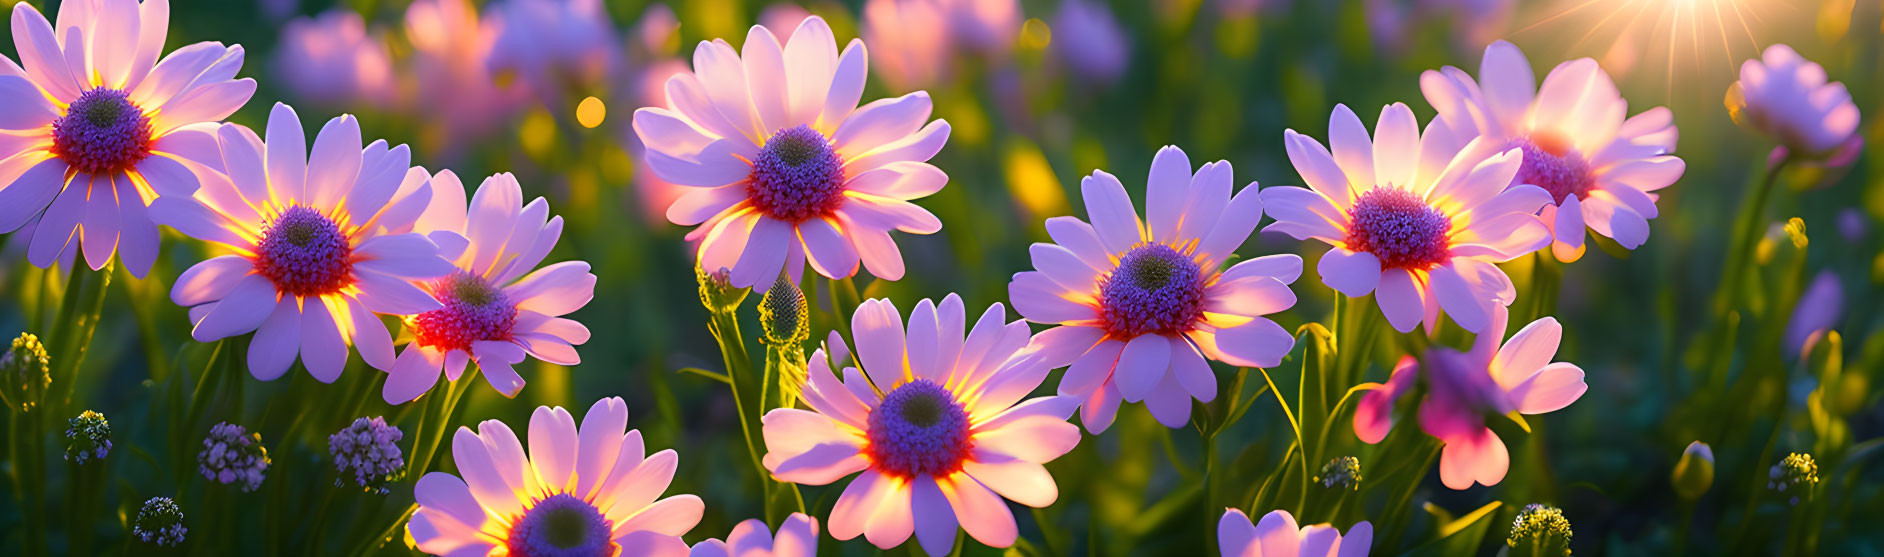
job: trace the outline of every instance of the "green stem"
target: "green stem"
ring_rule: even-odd
[[[1682,502],[1682,515],[1681,526],[1676,532],[1673,554],[1678,557],[1686,554],[1687,546],[1695,509],[1695,502],[1691,500]]]
[[[1793,161],[1789,156],[1770,166],[1759,183],[1750,192],[1738,215],[1735,232],[1722,277],[1722,283],[1715,296],[1714,310],[1717,317],[1725,314],[1740,290],[1744,274],[1757,242],[1767,202],[1782,170]]]
[[[92,272],[75,269],[70,278],[63,302],[59,320],[53,324],[53,340],[55,349],[50,355],[54,382],[59,394],[49,398],[47,406],[62,415],[75,392],[79,370],[97,326],[113,269],[109,262],[105,268]]]
[[[1257,368],[1263,375],[1271,392],[1275,395],[1281,408],[1289,422],[1295,437],[1296,445],[1301,449],[1297,451],[1298,459],[1301,463],[1302,476],[1300,480],[1300,499],[1294,509],[1298,515],[1306,505],[1306,496],[1310,479],[1308,459],[1299,421],[1268,373],[1265,368]]]
[[[410,477],[421,477],[430,470],[436,459],[436,455],[443,442],[444,436],[451,432],[449,428],[455,408],[460,404],[479,377],[481,369],[472,365],[458,380],[449,382],[443,392],[434,392],[429,395],[435,398],[427,402],[426,410],[421,415],[418,435],[415,439]]]
[[[1202,435],[1203,451],[1203,494],[1200,498],[1203,504],[1203,514],[1201,518],[1204,524],[1214,524],[1222,509],[1213,496],[1218,483],[1215,479],[1216,443],[1214,434],[1207,433]],[[1211,554],[1219,553],[1216,547],[1217,543],[1215,536],[1209,536],[1205,550]]]

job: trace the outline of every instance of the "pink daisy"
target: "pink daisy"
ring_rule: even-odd
[[[831,30],[820,17],[806,18],[784,47],[762,26],[751,27],[742,55],[723,41],[702,42],[694,52],[693,72],[676,75],[667,82],[668,106],[637,109],[633,123],[654,174],[667,181],[694,189],[667,208],[667,219],[679,225],[700,225],[687,238],[702,240],[697,254],[702,268],[731,268],[733,286],[766,288],[783,270],[799,278],[806,263],[822,275],[835,279],[853,276],[861,263],[880,279],[895,280],[904,274],[904,264],[890,230],[929,235],[942,227],[937,217],[907,200],[928,196],[946,185],[947,175],[925,162],[945,145],[950,128],[944,120],[929,122],[931,99],[923,91],[858,107],[866,76],[866,49],[861,41],[853,40],[840,57]]]
[[[1516,296],[1510,279],[1495,264],[1544,248],[1550,241],[1549,231],[1534,215],[1553,198],[1543,189],[1529,184],[1510,185],[1521,166],[1522,149],[1513,148],[1486,158],[1438,119],[1422,133],[1410,108],[1397,102],[1382,109],[1373,139],[1357,116],[1343,104],[1336,107],[1330,123],[1331,152],[1315,140],[1290,130],[1284,132],[1288,157],[1310,188],[1279,187],[1263,190],[1264,204],[1277,222],[1266,227],[1302,240],[1316,238],[1333,246],[1317,264],[1324,284],[1353,298],[1374,292],[1379,307],[1395,329],[1407,333],[1424,321],[1430,333],[1437,325],[1440,309],[1469,332],[1483,331],[1494,308],[1508,306]]]
[[[1254,524],[1240,509],[1227,509],[1219,522],[1218,529],[1219,546],[1223,557],[1364,557],[1368,554],[1373,535],[1371,523],[1364,521],[1354,524],[1345,536],[1333,526],[1326,523],[1300,527],[1292,515],[1284,510],[1273,511],[1264,516],[1260,523]]]
[[[1445,348],[1430,349],[1422,363],[1408,355],[1396,366],[1388,383],[1368,392],[1357,407],[1353,425],[1358,438],[1371,444],[1380,442],[1391,429],[1393,404],[1413,387],[1417,372],[1424,369],[1428,393],[1417,409],[1421,429],[1444,442],[1440,463],[1441,480],[1449,488],[1463,490],[1475,484],[1494,485],[1503,479],[1509,465],[1509,455],[1502,440],[1485,423],[1486,418],[1516,412],[1529,415],[1556,411],[1574,402],[1587,390],[1582,369],[1568,362],[1551,362],[1561,342],[1562,326],[1551,316],[1531,322],[1501,346],[1508,314],[1502,307],[1495,311],[1490,328],[1478,336],[1471,353],[1463,353]]]
[[[392,338],[376,314],[407,315],[438,309],[440,304],[410,280],[442,277],[454,269],[432,240],[411,230],[433,194],[421,171],[411,176],[409,149],[403,145],[389,148],[383,139],[362,148],[358,121],[348,114],[330,120],[316,137],[310,155],[298,115],[287,105],[277,103],[269,117],[266,144],[245,126],[226,124],[216,130],[221,151],[215,167],[228,169],[227,177],[209,172],[195,197],[163,196],[151,205],[152,218],[189,236],[218,245],[225,254],[194,265],[178,278],[170,295],[175,303],[188,307],[195,340],[207,342],[255,331],[247,358],[251,374],[264,381],[281,377],[299,356],[309,373],[323,383],[338,379],[355,344],[367,365],[389,370],[394,362]]]
[[[400,404],[420,397],[436,384],[441,373],[456,381],[469,362],[476,362],[489,384],[507,397],[514,397],[526,383],[513,368],[528,355],[553,364],[569,366],[581,362],[573,345],[585,343],[591,334],[581,323],[561,317],[586,305],[593,297],[596,278],[585,261],[566,261],[535,269],[557,243],[563,228],[562,217],[550,217],[547,201],[540,197],[525,205],[520,185],[509,172],[486,178],[467,206],[461,182],[451,171],[442,171],[432,178],[434,194],[429,208],[419,217],[414,231],[431,236],[457,267],[446,276],[420,283],[440,307],[404,318],[414,338],[391,368],[382,395],[389,404]]]
[[[717,539],[709,539],[694,545],[689,553],[690,557],[814,557],[817,553],[818,527],[817,520],[801,513],[793,513],[786,518],[775,539],[764,520],[750,519],[738,524],[724,542]]]
[[[965,315],[961,299],[951,293],[939,305],[925,299],[916,305],[906,328],[896,308],[887,300],[868,300],[859,307],[852,321],[861,369],[848,365],[849,351],[840,339],[812,354],[802,399],[811,410],[779,408],[764,415],[765,466],[779,481],[822,486],[861,471],[839,497],[828,519],[831,536],[844,541],[861,535],[883,550],[903,544],[913,534],[930,555],[946,555],[954,545],[958,525],[976,540],[991,547],[1007,547],[1016,541],[1017,525],[1003,498],[1039,509],[1055,502],[1059,490],[1043,465],[1071,450],[1080,441],[1079,429],[1066,421],[1078,401],[1054,396],[1022,400],[1043,381],[1049,369],[1027,347],[1031,333],[1025,321],[1008,322],[1001,304],[991,306],[965,335]],[[833,373],[832,366],[843,366],[843,382]]]
[[[243,48],[206,42],[189,45],[159,60],[166,37],[169,12],[168,0],[70,0],[61,3],[56,27],[27,2],[12,6],[12,34],[22,65],[0,56],[0,233],[13,233],[37,218],[29,235],[28,261],[45,268],[82,249],[90,268],[100,269],[119,253],[128,272],[142,278],[158,257],[159,234],[148,207],[157,196],[190,196],[215,155],[215,125],[249,101],[257,85],[250,79],[233,79],[243,62]]]
[[[1826,71],[1821,65],[1803,58],[1788,45],[1776,44],[1767,48],[1760,59],[1745,61],[1741,67],[1738,80],[1728,90],[1725,103],[1734,121],[1743,126],[1771,136],[1790,151],[1802,156],[1819,157],[1833,154],[1852,140],[1860,122],[1860,113],[1846,87],[1840,82],[1828,82]]]
[[[679,462],[671,448],[648,456],[639,430],[624,431],[629,413],[621,397],[608,397],[594,403],[579,426],[563,407],[537,407],[528,428],[528,453],[519,437],[502,421],[483,421],[476,432],[461,426],[453,437],[452,454],[461,477],[441,472],[428,473],[414,486],[418,509],[406,527],[418,550],[437,555],[631,555],[657,557],[687,556],[689,547],[679,538],[700,521],[704,508],[701,498],[687,493],[656,500],[669,487]]]
[[[1293,345],[1293,335],[1263,315],[1287,310],[1297,299],[1288,286],[1301,275],[1301,258],[1291,254],[1254,258],[1220,269],[1257,226],[1264,210],[1254,182],[1232,196],[1233,172],[1227,161],[1206,164],[1194,174],[1183,150],[1169,145],[1155,155],[1148,180],[1146,219],[1141,220],[1122,183],[1102,170],[1081,181],[1090,224],[1072,217],[1048,218],[1045,227],[1055,243],[1035,243],[1030,250],[1036,271],[1016,273],[1008,288],[1016,310],[1031,322],[1056,325],[1032,341],[1049,367],[1069,366],[1057,393],[1082,400],[1082,419],[1088,431],[1100,433],[1110,426],[1121,401],[1145,403],[1155,418],[1169,427],[1182,427],[1189,419],[1192,398],[1208,403],[1216,396],[1217,381],[1207,359],[1248,367],[1274,367]]]
[[[1593,59],[1583,58],[1559,64],[1537,85],[1524,53],[1510,43],[1500,40],[1486,48],[1478,82],[1454,66],[1422,74],[1422,89],[1446,126],[1462,139],[1476,134],[1481,155],[1513,148],[1522,150],[1522,162],[1512,184],[1532,184],[1547,190],[1554,199],[1539,215],[1544,223],[1554,229],[1553,254],[1562,261],[1574,261],[1584,253],[1585,226],[1631,250],[1643,243],[1649,234],[1647,220],[1657,217],[1656,191],[1671,185],[1685,172],[1685,161],[1672,155],[1678,135],[1669,110],[1659,106],[1625,120],[1627,104],[1606,72]]]

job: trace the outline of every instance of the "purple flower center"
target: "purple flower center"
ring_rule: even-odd
[[[946,388],[926,379],[920,379],[905,384],[890,392],[879,406],[869,414],[866,453],[879,470],[897,477],[940,476],[959,471],[972,446],[969,436],[970,426],[967,413]]]
[[[311,297],[336,292],[352,284],[351,244],[346,236],[332,219],[309,207],[296,205],[285,210],[264,228],[254,261],[257,272],[272,281],[280,293],[301,297]]]
[[[1561,204],[1568,196],[1585,197],[1595,181],[1590,164],[1581,153],[1560,138],[1547,135],[1536,135],[1528,138],[1515,140],[1505,148],[1518,148],[1522,150],[1522,164],[1511,185],[1530,184],[1543,188],[1551,193],[1556,203]]]
[[[479,341],[509,340],[519,311],[502,290],[491,285],[481,277],[458,271],[435,282],[432,291],[443,307],[420,314],[412,319],[412,325],[416,340],[420,345],[445,350],[460,350],[469,351],[472,344]]]
[[[587,557],[612,554],[614,550],[609,521],[594,505],[569,493],[559,493],[535,502],[513,526],[505,543],[511,555],[527,557]]]
[[[747,187],[748,198],[763,214],[781,220],[795,223],[832,213],[843,204],[843,162],[825,136],[805,124],[778,131],[762,147],[752,165]]]
[[[149,117],[120,90],[107,88],[96,88],[84,92],[68,108],[66,114],[53,122],[51,152],[80,172],[92,174],[109,174],[129,170],[149,155],[152,141],[152,131]]]
[[[1450,217],[1429,205],[1417,195],[1405,190],[1389,187],[1377,187],[1362,194],[1349,211],[1349,225],[1344,243],[1347,249],[1358,252],[1369,252],[1377,257],[1383,269],[1427,270],[1444,261],[1449,254],[1449,235],[1452,225]]]
[[[1099,287],[1102,314],[1107,332],[1114,338],[1129,339],[1146,333],[1179,334],[1191,330],[1203,312],[1205,275],[1194,260],[1161,243],[1140,243],[1132,248],[1121,258],[1117,268],[1101,280]]]

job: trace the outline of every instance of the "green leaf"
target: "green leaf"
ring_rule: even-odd
[[[1434,540],[1413,549],[1405,556],[1444,556],[1476,554],[1495,520],[1502,503],[1495,501],[1456,519],[1447,511],[1429,502],[1424,505],[1425,510],[1432,515],[1438,526]]]
[[[730,384],[730,379],[724,374],[699,368],[688,367],[680,368],[677,372],[695,375],[726,384]]]

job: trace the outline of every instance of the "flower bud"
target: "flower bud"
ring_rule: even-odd
[[[1320,473],[1313,481],[1320,483],[1325,488],[1358,491],[1362,480],[1361,468],[1357,457],[1349,456],[1341,456],[1332,459],[1322,467]]]
[[[808,304],[805,295],[786,273],[781,273],[762,298],[759,305],[760,322],[763,330],[763,341],[770,345],[800,344],[809,337],[809,323]]]
[[[264,481],[266,472],[271,462],[266,450],[262,445],[260,433],[249,433],[241,426],[223,422],[213,427],[209,436],[203,440],[204,449],[199,453],[199,471],[206,478],[222,484],[239,483],[243,492],[252,492]]]
[[[398,427],[387,424],[383,417],[361,418],[356,419],[350,426],[330,436],[329,448],[334,460],[334,464],[341,477],[335,480],[335,487],[343,486],[345,476],[352,474],[355,483],[367,492],[382,495],[390,492],[389,485],[404,478],[405,464],[402,452],[397,443],[403,438],[403,433]]]
[[[1679,496],[1690,501],[1698,499],[1710,489],[1714,476],[1714,457],[1710,446],[1696,440],[1688,446],[1673,469],[1672,482],[1674,489]]]
[[[1792,453],[1770,469],[1768,488],[1788,498],[1789,504],[1797,506],[1801,501],[1801,497],[1810,499],[1819,480],[1818,468],[1812,456],[1804,453]]]
[[[16,411],[23,412],[30,411],[42,401],[51,383],[49,360],[46,349],[37,336],[30,333],[21,333],[12,343],[8,351],[0,356],[0,398]]]
[[[1507,542],[1512,555],[1555,556],[1570,555],[1570,543],[1572,532],[1570,523],[1558,508],[1536,503],[1526,506],[1519,512],[1512,526]]]
[[[703,268],[696,266],[696,278],[699,285],[699,294],[704,307],[714,314],[732,312],[740,305],[750,292],[750,289],[733,287],[730,281],[730,270],[725,268],[709,273]]]
[[[67,440],[66,459],[82,466],[89,462],[101,460],[107,456],[112,446],[110,439],[110,426],[104,415],[91,410],[87,410],[69,421],[69,428],[65,434]]]
[[[173,547],[181,544],[187,531],[183,524],[184,516],[179,506],[168,497],[154,497],[144,503],[134,524],[133,534],[141,541],[167,547]]]

